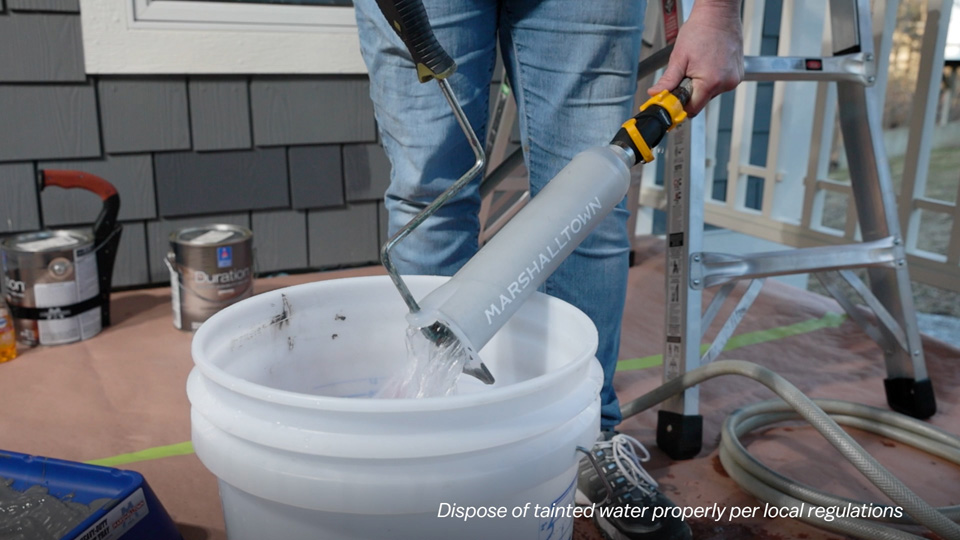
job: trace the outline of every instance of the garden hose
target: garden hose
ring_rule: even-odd
[[[806,420],[835,448],[907,515],[900,519],[887,519],[895,523],[921,525],[948,540],[960,540],[960,506],[934,508],[913,492],[869,454],[840,427],[840,423],[875,433],[915,447],[960,466],[960,438],[915,419],[896,413],[860,404],[833,400],[812,400],[783,377],[764,367],[742,360],[724,360],[712,363],[683,374],[622,407],[623,418],[627,418],[650,408],[687,388],[721,375],[740,375],[760,382],[783,399],[766,401],[746,406],[734,412],[725,420],[721,431],[720,458],[725,470],[744,490],[761,500],[779,507],[799,508],[802,504],[826,507],[871,504],[831,495],[782,476],[761,463],[747,452],[738,437],[762,426],[798,418]],[[894,540],[923,538],[874,520],[842,517],[828,521],[809,512],[796,518],[823,529],[869,540],[888,539]]]

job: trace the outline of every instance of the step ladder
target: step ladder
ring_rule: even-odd
[[[667,217],[666,288],[666,320],[663,354],[663,381],[669,381],[717,358],[759,292],[766,277],[790,274],[813,273],[849,315],[882,348],[886,366],[885,393],[891,409],[918,418],[928,418],[937,411],[933,389],[926,370],[908,273],[906,250],[898,218],[895,194],[882,140],[880,106],[884,99],[876,85],[876,62],[869,0],[828,0],[833,55],[804,57],[745,57],[745,81],[831,81],[836,83],[840,127],[850,168],[852,192],[863,242],[850,244],[740,255],[705,252],[703,248],[706,151],[705,115],[699,115],[671,132],[665,151],[664,185]],[[702,446],[702,418],[699,414],[699,388],[693,387],[666,401],[658,412],[657,445],[673,459],[688,459],[698,454]],[[659,5],[661,46],[671,45],[692,7],[691,0],[660,0]],[[737,283],[742,280],[750,283],[705,353],[700,353],[704,335]],[[844,282],[875,315],[876,324],[860,312],[845,290]],[[704,311],[702,291],[709,287],[720,287]],[[868,270],[869,288],[852,270],[860,268]],[[629,403],[624,408],[624,417],[632,415]]]

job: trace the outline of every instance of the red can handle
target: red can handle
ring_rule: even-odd
[[[113,185],[101,177],[85,172],[73,170],[39,170],[39,184],[41,190],[49,186],[55,186],[67,189],[77,188],[89,191],[99,196],[103,202],[103,206],[93,225],[93,230],[96,243],[99,245],[112,235],[117,224],[120,205],[119,194]]]
[[[80,171],[72,170],[40,170],[41,189],[50,186],[57,186],[65,189],[80,188],[94,193],[99,196],[101,200],[105,201],[112,196],[118,195],[116,188],[107,181],[102,178],[92,174]]]

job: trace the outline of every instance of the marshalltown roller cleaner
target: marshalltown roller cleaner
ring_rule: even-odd
[[[409,309],[408,321],[438,345],[458,340],[470,358],[462,371],[491,385],[495,379],[479,358],[478,352],[526,300],[624,197],[630,185],[630,167],[654,160],[653,150],[667,132],[687,119],[684,106],[690,97],[693,83],[687,78],[672,92],[664,91],[647,101],[636,116],[624,123],[609,145],[589,149],[579,154],[493,238],[446,283],[418,302],[413,298],[390,258],[390,251],[485,168],[484,152],[447,79],[456,69],[456,64],[436,40],[420,0],[377,0],[381,9],[412,55],[420,82],[437,81],[476,157],[476,163],[444,192],[385,243],[381,251],[381,260]]]

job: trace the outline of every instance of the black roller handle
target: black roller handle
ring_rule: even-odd
[[[400,37],[410,52],[416,65],[418,77],[421,83],[436,79],[444,79],[454,73],[457,67],[453,58],[449,56],[436,39],[421,0],[377,0],[377,3],[390,25]]]

